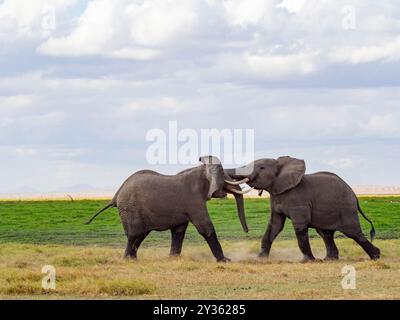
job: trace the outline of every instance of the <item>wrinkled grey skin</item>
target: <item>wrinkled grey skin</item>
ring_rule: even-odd
[[[172,239],[170,255],[180,255],[186,230],[189,222],[191,222],[208,243],[213,254],[217,260],[224,262],[230,260],[225,257],[207,210],[206,201],[212,198],[222,198],[227,196],[228,189],[233,187],[227,186],[224,181],[226,177],[222,166],[217,158],[209,156],[200,158],[203,165],[185,170],[175,175],[165,175],[149,170],[143,170],[135,173],[125,181],[109,204],[95,215],[88,223],[92,221],[98,214],[111,207],[118,207],[121,221],[128,239],[125,256],[135,259],[137,255],[137,250],[142,242],[152,230],[162,231],[171,230]],[[244,230],[248,232],[244,214],[243,195],[235,195],[238,208],[238,214]]]
[[[287,157],[282,157],[277,160],[273,159],[260,159],[242,168],[225,170],[230,177],[237,179],[250,178],[249,185],[260,191],[265,190],[271,194],[271,217],[265,234],[262,240],[260,257],[265,257],[269,255],[272,243],[283,229],[286,217],[292,221],[300,249],[304,256],[304,261],[315,260],[309,243],[308,228],[314,228],[323,239],[327,250],[326,260],[337,260],[340,255],[334,241],[334,231],[340,231],[350,238],[355,240],[366,252],[371,259],[380,259],[380,250],[376,247],[363,235],[358,216],[358,210],[372,225],[371,238],[373,238],[375,231],[371,221],[365,216],[360,207],[359,202],[353,190],[339,177],[333,173],[323,172],[305,175],[305,164],[303,160]]]

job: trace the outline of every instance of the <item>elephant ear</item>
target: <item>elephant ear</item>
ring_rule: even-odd
[[[271,194],[277,195],[295,187],[295,186],[299,184],[305,174],[306,168],[304,160],[300,160],[295,158],[287,157],[282,157],[277,160],[278,161],[278,165],[280,169],[272,185],[271,190]]]
[[[209,183],[209,189],[207,195],[207,199],[211,199],[215,191],[219,190],[222,186],[219,185],[218,181],[221,180],[219,176],[224,175],[224,171],[223,170],[222,165],[218,158],[213,156],[204,156],[199,158],[199,161],[203,163],[205,165],[206,171],[206,178],[208,179]],[[223,182],[223,178],[222,176],[222,180]]]

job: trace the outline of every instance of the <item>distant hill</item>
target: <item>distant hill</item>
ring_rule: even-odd
[[[15,192],[0,193],[0,199],[38,199],[36,200],[45,199],[108,199],[113,197],[117,189],[111,190],[111,188],[107,190],[100,190],[88,185],[82,184],[75,186],[60,188],[55,192],[39,192],[30,188],[20,188],[14,191]],[[353,186],[353,190],[359,195],[400,195],[400,186]],[[258,197],[258,191],[254,190],[244,196],[246,197]],[[268,192],[264,192],[263,197],[268,196]]]

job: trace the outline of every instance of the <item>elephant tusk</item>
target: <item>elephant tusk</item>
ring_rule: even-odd
[[[243,191],[241,191],[233,189],[227,188],[227,190],[233,193],[240,194],[242,194],[240,195],[246,194],[253,190],[255,188],[251,188],[247,190]]]
[[[232,181],[224,180],[224,182],[230,185],[232,185],[236,186],[241,184],[246,183],[251,180],[248,178],[244,178],[243,180],[237,181]]]

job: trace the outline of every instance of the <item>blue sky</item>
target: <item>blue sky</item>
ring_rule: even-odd
[[[259,0],[174,0],[88,0],[2,0],[0,6],[0,193],[30,191],[52,191],[72,189],[115,189],[131,173],[142,168],[149,168],[145,156],[149,143],[145,141],[146,132],[153,128],[167,128],[169,120],[177,120],[179,128],[231,128],[254,129],[256,158],[289,155],[305,159],[310,173],[321,170],[335,172],[354,185],[400,185],[400,107],[400,8],[397,1]],[[167,173],[182,169],[178,166],[151,167]]]

